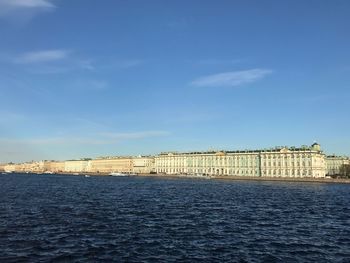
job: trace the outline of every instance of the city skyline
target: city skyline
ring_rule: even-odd
[[[184,152],[193,150],[220,149],[258,149],[278,145],[308,145],[315,141],[319,142],[326,154],[350,155],[348,109],[350,72],[350,37],[348,33],[350,3],[346,1],[283,1],[156,1],[105,1],[101,3],[94,1],[36,0],[20,1],[0,0],[0,90],[1,94],[0,113],[0,163],[36,160],[61,160],[113,155],[151,155],[170,150]]]
[[[216,149],[212,148],[205,150],[195,150],[183,151],[169,150],[161,152],[150,154],[140,154],[122,155],[114,154],[106,156],[96,154],[93,156],[81,156],[76,158],[70,159],[44,159],[21,161],[17,162],[17,164],[26,163],[35,163],[45,161],[55,161],[59,162],[70,161],[92,160],[105,159],[132,158],[151,157],[155,157],[164,155],[173,154],[177,155],[180,154],[205,154],[207,153],[216,154],[239,153],[264,152],[278,152],[282,150],[293,151],[301,151],[308,150],[312,149],[315,144],[320,148],[320,153],[326,157],[332,158],[333,157],[338,157],[346,159],[350,159],[350,156],[335,154],[337,153],[329,153],[323,149],[319,143],[315,142],[309,145],[289,146],[286,145],[282,146],[274,146],[265,148],[255,149],[250,149],[246,148],[242,149]],[[0,163],[1,165],[10,164],[15,164],[16,162],[10,161],[6,163]]]

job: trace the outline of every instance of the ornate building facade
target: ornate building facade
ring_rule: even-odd
[[[283,147],[267,150],[237,151],[200,152],[180,153],[163,153],[155,157],[155,167],[157,173],[170,174],[182,174],[228,176],[252,176],[275,177],[312,177],[316,178],[325,177],[326,173],[326,167],[324,155],[321,150],[320,145],[315,143],[310,147],[293,148]]]

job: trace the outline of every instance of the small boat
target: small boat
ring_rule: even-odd
[[[108,175],[112,176],[130,176],[128,174],[116,172],[113,172]]]
[[[90,175],[85,174],[84,176],[86,177],[90,177]]]
[[[8,173],[2,172],[3,176],[4,175]]]

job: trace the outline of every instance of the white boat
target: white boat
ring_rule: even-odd
[[[113,172],[108,175],[112,176],[130,176],[128,174],[116,172]]]
[[[90,175],[86,175],[88,174],[84,175],[86,177],[90,177]]]

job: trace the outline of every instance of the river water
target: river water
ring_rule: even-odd
[[[229,181],[197,179],[178,179],[131,177],[86,177],[67,175],[43,175],[9,174],[0,176],[0,262],[214,262],[350,262],[350,185],[282,182]]]

